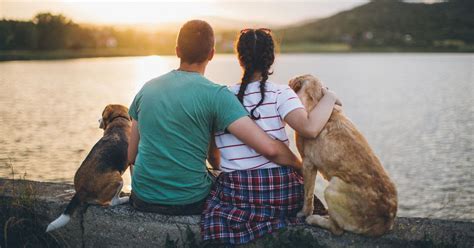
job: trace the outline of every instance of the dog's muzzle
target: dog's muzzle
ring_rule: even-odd
[[[99,124],[99,128],[103,128],[103,118],[102,117],[98,119]]]

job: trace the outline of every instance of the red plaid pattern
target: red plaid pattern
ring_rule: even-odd
[[[291,224],[304,224],[304,218],[296,218],[296,214],[302,207],[304,196],[303,179],[291,169],[284,167],[278,168],[234,171],[229,173],[222,173],[218,178],[215,186],[207,200],[201,221],[201,232],[203,240],[212,240],[220,243],[235,244],[243,244]]]

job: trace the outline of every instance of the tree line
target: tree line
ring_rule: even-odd
[[[141,32],[133,29],[119,30],[112,27],[98,27],[82,25],[78,25],[68,18],[60,14],[56,15],[49,13],[39,13],[30,21],[0,20],[0,50],[47,50],[70,49],[120,48],[127,48],[157,50],[167,51],[174,50],[175,34],[169,33],[153,33]]]

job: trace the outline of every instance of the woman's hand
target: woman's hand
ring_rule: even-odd
[[[335,93],[335,92],[329,90],[328,87],[323,87],[322,90],[324,96],[328,95],[329,96],[335,100],[335,104],[341,106],[342,106],[342,102],[341,101],[337,96]]]

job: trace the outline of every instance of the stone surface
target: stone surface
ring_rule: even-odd
[[[74,214],[72,221],[62,228],[51,233],[63,246],[74,247],[163,247],[166,243],[180,247],[193,247],[200,242],[199,231],[199,216],[168,216],[150,213],[137,212],[127,204],[108,208],[96,206],[85,207]],[[470,222],[417,218],[397,218],[393,231],[379,238],[370,238],[346,232],[340,236],[335,236],[323,229],[304,225],[292,227],[278,234],[274,234],[247,245],[249,247],[283,247],[290,244],[295,240],[307,247],[311,245],[327,247],[474,247],[474,223]],[[19,197],[21,185],[28,184],[35,190],[35,209],[44,227],[62,213],[74,192],[72,185],[26,181],[15,181],[0,179],[0,201],[7,201]]]

